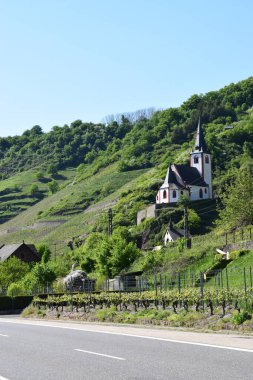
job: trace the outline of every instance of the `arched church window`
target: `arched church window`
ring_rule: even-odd
[[[209,164],[209,156],[206,155],[205,158],[205,163],[208,164]]]
[[[206,195],[207,193],[207,189],[206,187],[204,191],[205,193]]]
[[[163,197],[164,199],[167,198],[167,193],[165,189],[163,192]]]
[[[202,187],[199,191],[199,197],[202,198],[203,198],[203,192]]]
[[[185,194],[184,193],[181,189],[181,195]]]
[[[173,198],[176,198],[177,194],[176,190],[173,190],[172,195]]]
[[[199,159],[198,156],[194,156],[194,163],[199,163]]]

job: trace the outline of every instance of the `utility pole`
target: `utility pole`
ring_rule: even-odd
[[[52,244],[54,245],[54,261],[56,261],[56,249],[57,243]]]
[[[185,246],[187,248],[191,248],[191,239],[189,237],[188,220],[188,210],[186,205],[184,208],[184,230]]]
[[[112,218],[113,220],[112,210],[113,209],[109,208],[108,213],[108,236],[111,236],[112,234],[113,227],[112,226]]]

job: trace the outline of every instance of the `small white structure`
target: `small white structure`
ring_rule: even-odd
[[[158,191],[156,198],[156,204],[171,204],[175,203],[179,200],[180,196],[185,195],[189,196],[190,200],[194,201],[212,198],[212,184],[211,161],[211,155],[208,153],[202,129],[199,121],[194,148],[190,154],[190,164],[184,164],[180,165],[176,164],[170,164],[163,184]]]
[[[164,243],[165,247],[169,243],[173,242],[179,239],[184,237],[184,230],[182,229],[178,229],[174,228],[172,221],[170,220],[169,224],[164,237]]]

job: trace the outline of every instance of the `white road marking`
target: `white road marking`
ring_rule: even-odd
[[[119,360],[127,360],[124,358],[118,357],[105,354],[94,352],[84,350],[80,349],[73,349],[76,351],[82,352],[90,354],[95,355],[106,357]]]
[[[8,335],[2,334],[0,334],[0,336],[4,337],[8,337]],[[1,376],[0,379],[1,380]]]
[[[213,348],[223,349],[236,351],[253,353],[253,349],[248,349],[236,347],[218,345],[203,343],[195,342],[180,340],[171,339],[156,337],[125,333],[113,332],[101,330],[85,329],[76,327],[66,326],[52,325],[40,323],[31,322],[27,323],[28,322],[14,321],[5,321],[0,319],[0,323],[9,323],[38,326],[54,328],[67,329],[86,332],[95,333],[99,333],[112,335],[116,335],[130,337],[145,339],[155,340],[168,342],[175,343],[193,345],[206,347]]]
[[[1,376],[0,375],[0,380],[8,380],[8,379]]]

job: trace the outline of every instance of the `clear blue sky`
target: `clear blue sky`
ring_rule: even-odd
[[[7,1],[1,0],[0,5],[1,64],[0,77],[1,88],[0,95],[0,136],[19,134],[37,124],[41,126],[45,132],[50,130],[53,126],[67,124],[77,119],[97,122],[108,114],[132,111],[146,107],[166,108],[179,105],[194,93],[203,93],[220,88],[227,84],[241,80],[253,75],[253,50],[252,46],[253,34],[253,2],[249,0],[208,0],[76,0],[17,0]]]

